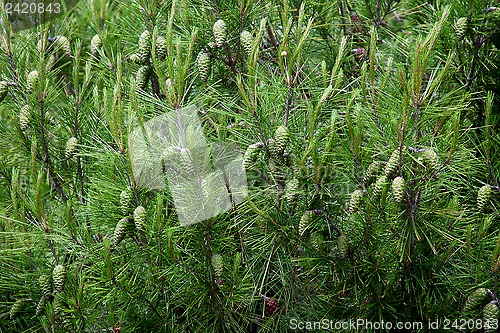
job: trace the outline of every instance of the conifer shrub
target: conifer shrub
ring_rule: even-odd
[[[0,332],[293,332],[292,322],[344,321],[362,319],[373,322],[423,322],[447,319],[473,319],[476,331],[492,332],[499,315],[497,279],[500,262],[500,154],[498,72],[500,12],[493,1],[448,2],[392,1],[209,1],[201,0],[143,1],[80,0],[71,10],[48,21],[18,29],[20,21],[10,21],[5,9],[0,20],[0,281]],[[188,222],[180,206],[208,218]],[[197,197],[183,195],[189,182],[197,183]],[[178,126],[164,127],[163,120],[176,113]],[[195,110],[188,127],[180,124],[187,110]]]

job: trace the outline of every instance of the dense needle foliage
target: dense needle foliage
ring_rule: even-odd
[[[4,11],[1,18],[0,61],[0,287],[0,332],[292,332],[291,320],[307,321],[363,319],[375,322],[426,322],[441,319],[498,318],[497,296],[500,259],[500,134],[497,127],[500,117],[500,12],[495,1],[340,0],[336,1],[252,0],[81,0],[68,12],[54,20],[14,32]],[[207,141],[233,144],[242,151],[249,195],[227,212],[188,226],[181,226],[171,189],[141,188],[134,173],[129,134],[153,118],[187,107],[196,108]]]

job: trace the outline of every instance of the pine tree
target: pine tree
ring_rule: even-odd
[[[129,7],[102,0],[85,1],[47,22],[19,29],[24,20],[3,20],[0,47],[0,233],[2,248],[0,279],[0,330],[8,332],[180,331],[233,332],[290,332],[293,318],[311,322],[327,318],[345,321],[363,318],[372,322],[419,322],[432,318],[498,319],[497,286],[500,250],[498,216],[500,155],[499,110],[500,17],[494,1],[438,2],[423,7],[419,1],[252,1],[235,4],[230,1],[134,1]],[[196,216],[211,216],[186,226]]]

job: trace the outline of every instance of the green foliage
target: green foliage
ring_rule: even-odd
[[[463,318],[498,318],[497,282],[500,263],[500,186],[499,80],[500,15],[494,1],[367,1],[137,0],[131,1],[82,0],[68,15],[15,34],[2,12],[0,49],[0,332],[289,332],[291,320],[307,321],[363,319],[378,322],[417,321]],[[170,188],[143,189],[133,171],[129,133],[155,117],[194,104],[208,141],[233,143],[241,150],[249,191],[244,201],[218,216],[189,226],[181,226]],[[191,151],[179,150],[179,167],[183,172],[197,171]]]

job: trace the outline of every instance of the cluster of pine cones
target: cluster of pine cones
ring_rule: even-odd
[[[221,18],[214,23],[212,31],[213,33],[214,41],[208,43],[208,48],[212,51],[205,50],[201,51],[198,55],[196,61],[199,75],[202,80],[205,81],[208,79],[210,73],[211,59],[211,55],[219,49],[223,49],[227,44],[228,38],[226,24]],[[254,45],[254,39],[252,33],[246,30],[243,30],[240,35],[240,42],[243,49],[247,55],[251,55]]]
[[[42,314],[45,310],[47,302],[52,302],[52,306],[55,316],[61,316],[63,308],[62,296],[61,295],[64,291],[66,272],[64,265],[58,264],[52,269],[52,277],[42,273],[39,277],[38,282],[42,292],[42,297],[38,302],[36,308],[36,315],[38,316]],[[12,305],[9,312],[9,316],[11,320],[17,317],[25,308],[29,303],[27,299],[18,299]]]
[[[367,169],[364,175],[363,180],[368,189],[368,193],[371,192],[372,198],[376,200],[386,196],[390,182],[393,198],[396,203],[403,203],[406,198],[406,182],[402,175],[398,175],[400,160],[403,162],[404,156],[408,149],[404,145],[401,150],[398,148],[393,151],[387,162],[377,161],[373,161]],[[434,175],[439,171],[441,164],[439,157],[433,149],[425,148],[417,152],[417,159],[425,170],[430,175]],[[366,193],[360,189],[356,189],[351,195],[348,205],[348,211],[352,214],[359,210],[362,201]]]
[[[130,60],[141,65],[136,74],[136,81],[138,88],[145,89],[150,79],[152,72],[152,67],[151,60],[153,53],[158,60],[165,60],[167,53],[167,41],[164,36],[158,34],[153,42],[151,33],[149,30],[145,30],[139,37],[138,42],[138,51],[130,56]]]
[[[481,311],[482,319],[483,332],[497,332],[498,321],[500,314],[500,310],[498,306],[498,300],[496,299],[491,291],[485,288],[478,288],[469,296],[465,304],[463,311],[465,314],[477,316]]]
[[[133,202],[133,193],[130,187],[123,190],[120,194],[120,199],[119,197],[121,211],[124,216],[122,219],[120,219],[116,225],[113,236],[113,242],[116,247],[119,243],[127,236],[133,237],[136,231],[142,234],[145,232],[145,222],[147,213],[145,207],[138,205],[131,213],[131,208],[134,207]]]

